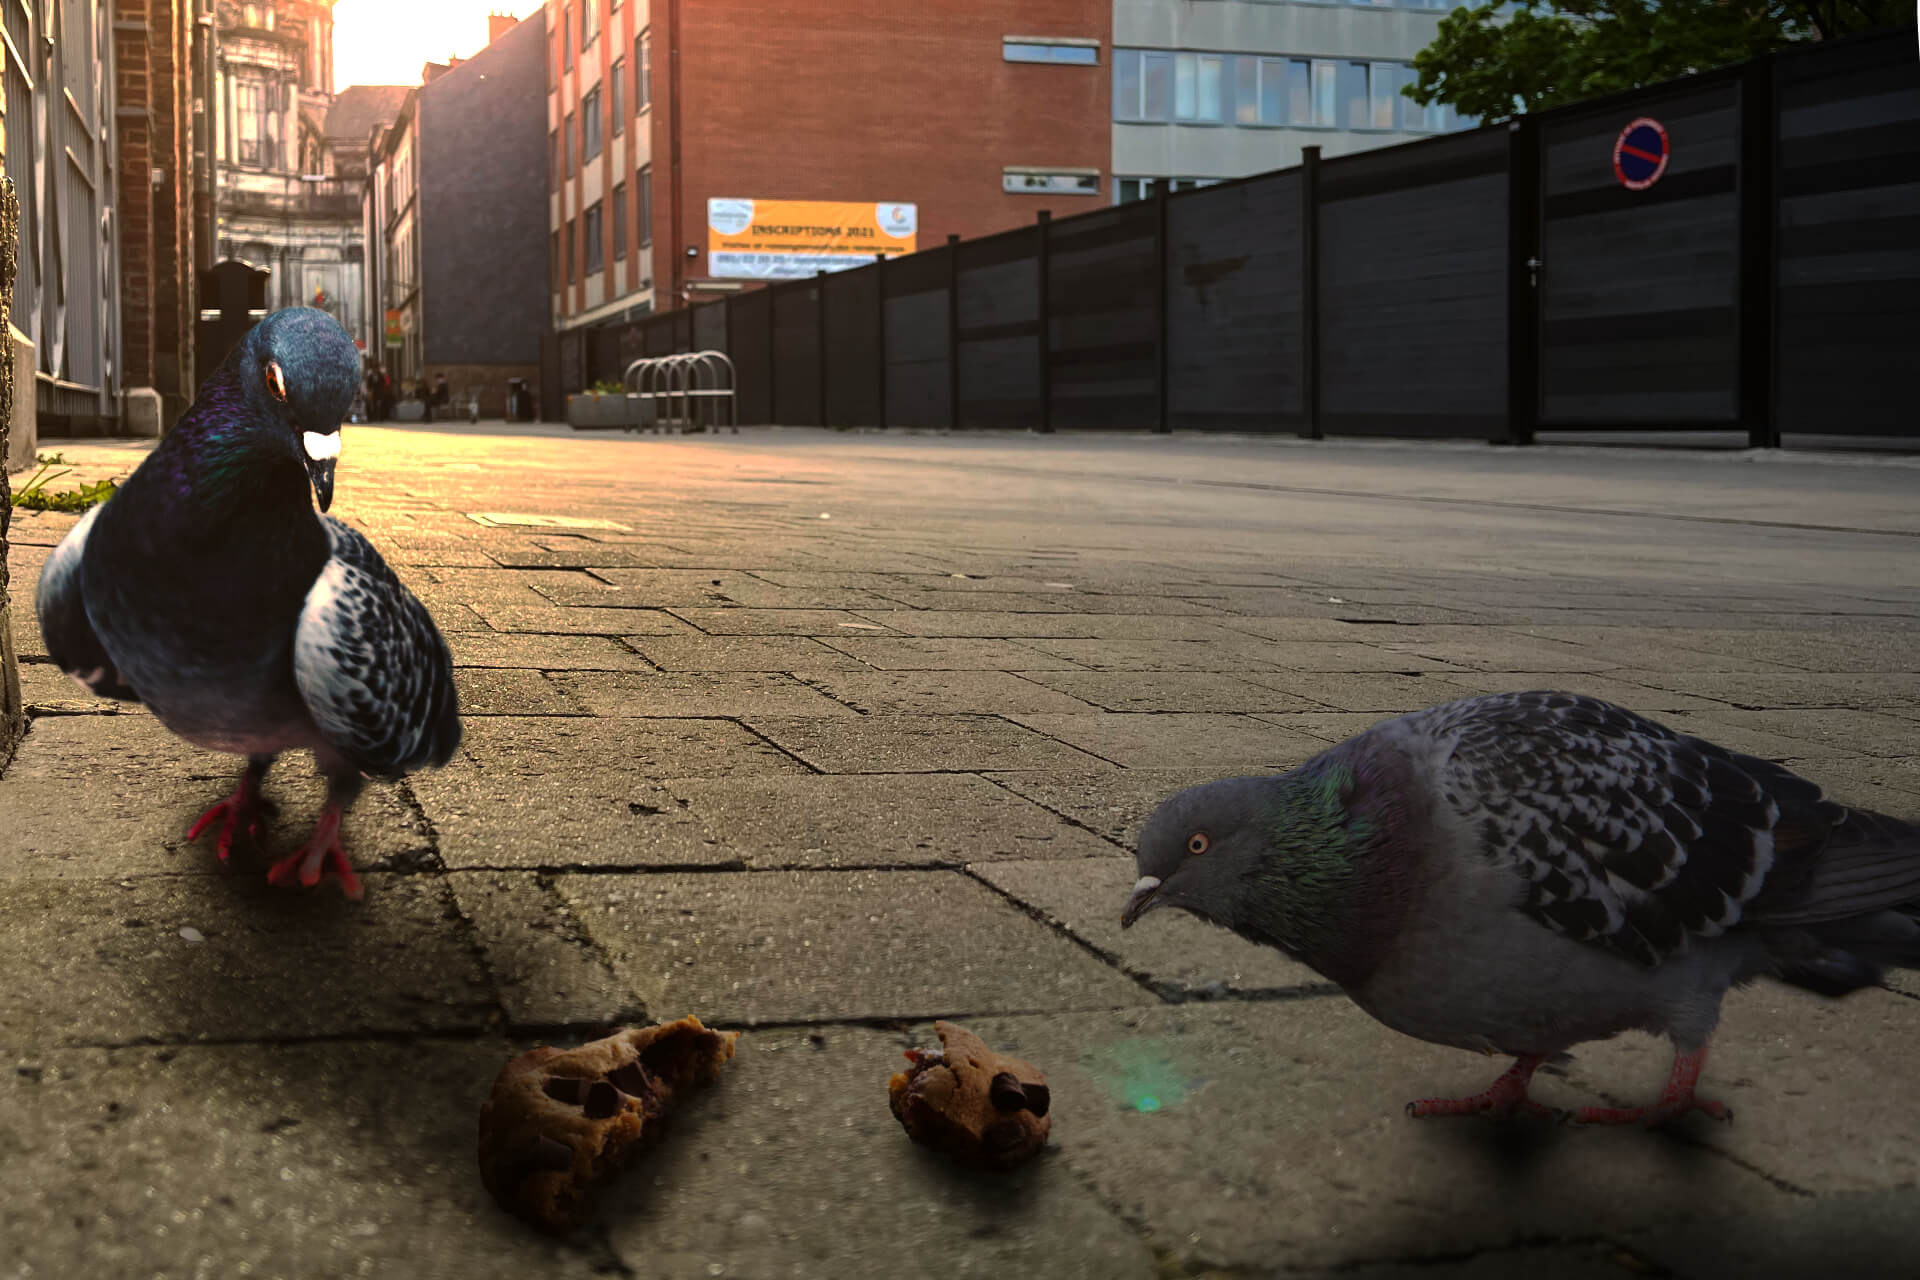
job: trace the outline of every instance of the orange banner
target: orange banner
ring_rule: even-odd
[[[708,201],[710,275],[717,277],[760,279],[791,279],[866,265],[881,257],[891,257],[915,252],[917,231],[917,206],[911,203],[869,203],[713,198]]]

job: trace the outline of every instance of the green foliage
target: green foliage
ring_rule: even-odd
[[[1456,9],[1442,20],[1434,41],[1413,60],[1420,79],[1403,92],[1424,106],[1444,101],[1463,114],[1494,120],[1646,85],[1738,62],[1805,40],[1835,37],[1912,21],[1909,0],[1841,0],[1825,3],[1784,3],[1755,0],[1524,0],[1503,21],[1498,3]]]
[[[36,459],[40,467],[30,479],[12,494],[12,504],[16,507],[29,510],[80,513],[111,498],[118,488],[113,479],[82,485],[79,489],[53,493],[46,491],[47,482],[70,473],[70,468],[52,471],[66,461],[61,454],[39,454]]]
[[[624,385],[617,381],[604,379],[595,382],[589,389],[591,393],[603,395],[617,395],[625,393]]]

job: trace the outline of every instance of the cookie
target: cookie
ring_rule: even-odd
[[[670,1024],[627,1029],[569,1050],[541,1046],[519,1056],[503,1067],[479,1115],[479,1163],[483,1183],[501,1207],[550,1232],[563,1233],[584,1222],[588,1193],[661,1138],[666,1114],[692,1091],[711,1082],[731,1056],[739,1033],[710,1031],[694,1016]]]
[[[889,1079],[890,1109],[914,1141],[932,1146],[962,1162],[998,1170],[1008,1170],[1031,1158],[1045,1145],[1050,1129],[1050,1093],[1043,1074],[1027,1062],[993,1052],[978,1036],[945,1021],[934,1024],[943,1048],[906,1050],[911,1067]]]

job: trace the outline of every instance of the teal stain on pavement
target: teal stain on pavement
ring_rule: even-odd
[[[1122,1109],[1151,1114],[1185,1103],[1201,1082],[1189,1078],[1173,1061],[1165,1042],[1155,1039],[1123,1040],[1082,1054],[1081,1063],[1110,1100]]]

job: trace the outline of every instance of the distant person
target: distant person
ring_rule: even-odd
[[[451,397],[449,384],[445,372],[435,375],[431,404],[439,413],[435,415],[436,419],[444,414],[450,404]]]

